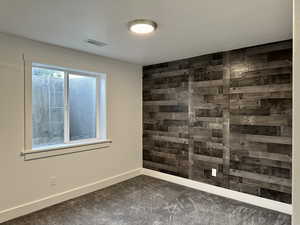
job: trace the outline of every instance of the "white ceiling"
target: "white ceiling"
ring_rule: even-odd
[[[215,52],[288,39],[292,37],[292,0],[152,0],[0,0],[0,31],[14,34],[36,40],[123,60],[145,65],[157,63]],[[127,31],[127,21],[140,18],[152,19],[157,22],[159,26],[157,32],[148,36],[136,36]],[[91,46],[84,41],[90,38],[109,44],[104,47]]]

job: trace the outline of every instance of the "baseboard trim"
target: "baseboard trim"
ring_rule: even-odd
[[[170,182],[185,186],[202,191],[239,201],[249,204],[292,215],[292,205],[279,202],[235,191],[199,182],[175,176],[144,168],[139,168],[118,175],[101,180],[66,191],[27,203],[15,207],[0,211],[0,223],[34,212],[42,209],[89,193],[95,191],[105,188],[140,175],[144,175],[149,176]]]
[[[42,209],[62,202],[68,200],[72,199],[91,192],[99,190],[118,183],[132,178],[142,174],[142,168],[138,168],[118,175],[101,180],[85,185],[63,192],[59,193],[37,200],[27,203],[11,208],[1,211],[0,212],[0,223],[22,216]]]
[[[142,171],[142,174],[174,183],[189,187],[195,189],[213,194],[232,199],[249,204],[265,208],[283,213],[292,215],[292,205],[276,201],[263,198],[248,194],[219,187],[184,178],[179,177],[144,168]]]

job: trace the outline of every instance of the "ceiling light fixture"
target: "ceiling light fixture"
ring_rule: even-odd
[[[131,21],[128,23],[129,29],[130,31],[137,34],[147,34],[151,33],[157,29],[157,23],[153,21],[144,19],[139,19]]]

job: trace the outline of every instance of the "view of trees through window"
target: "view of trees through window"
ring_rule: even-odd
[[[97,79],[93,77],[69,74],[68,76],[63,71],[38,67],[33,67],[32,70],[32,146],[35,148],[46,146],[63,144],[69,141],[71,141],[96,138],[96,117],[97,119],[96,110],[96,96],[97,86],[96,88]],[[69,107],[65,109],[64,87],[65,89],[64,82],[65,76],[69,77],[69,94],[68,99],[69,103]],[[65,139],[65,125],[66,121],[65,114],[65,110],[69,111],[69,138]]]

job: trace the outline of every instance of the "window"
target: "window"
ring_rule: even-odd
[[[30,115],[30,122],[27,121],[27,127],[26,132],[30,133],[27,137],[27,144],[26,149],[38,150],[64,147],[69,146],[96,143],[106,139],[106,75],[95,73],[79,71],[33,63],[31,66],[31,78],[30,87],[31,93],[30,110],[28,111]],[[27,103],[25,107],[29,107]]]

